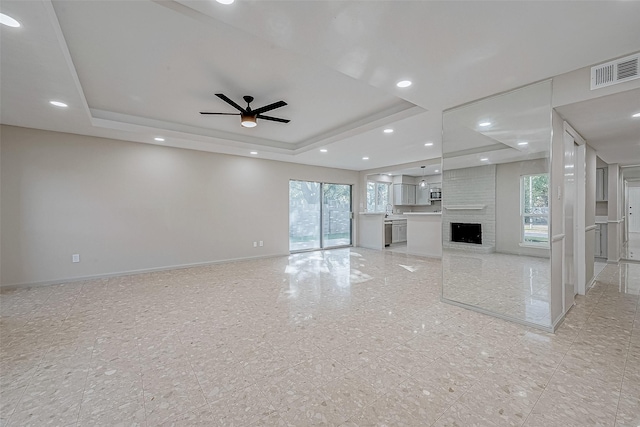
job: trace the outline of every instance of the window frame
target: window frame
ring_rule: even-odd
[[[550,217],[549,208],[549,173],[533,173],[533,174],[520,175],[520,246],[525,247],[542,249],[550,247],[550,225],[549,221]],[[539,176],[547,176],[547,204],[546,208],[547,212],[542,214],[536,213],[525,213],[525,179],[532,177],[536,177]],[[546,219],[547,229],[547,238],[546,242],[529,242],[525,241],[525,232],[527,224],[526,221],[527,218],[542,218]]]
[[[391,183],[388,182],[367,180],[366,195],[366,204],[368,212],[386,213],[387,205],[391,204],[390,203],[390,187]],[[381,201],[378,196],[379,195],[378,186],[386,186],[386,191],[387,201],[385,204],[381,204]],[[373,204],[374,210],[369,210],[369,184],[373,184],[375,188],[373,188],[375,200]]]

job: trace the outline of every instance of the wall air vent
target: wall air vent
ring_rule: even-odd
[[[640,78],[640,53],[606,63],[595,66],[591,68],[591,90],[600,88]]]

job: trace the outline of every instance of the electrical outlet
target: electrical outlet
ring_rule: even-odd
[[[257,247],[257,242],[255,241],[254,240],[253,245],[254,248]]]
[[[262,247],[263,247],[263,241],[259,241],[259,246]]]
[[[72,262],[75,263],[79,263],[80,261],[80,255],[78,254],[73,254],[72,257]]]

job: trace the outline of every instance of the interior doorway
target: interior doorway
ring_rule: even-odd
[[[628,229],[629,233],[640,233],[640,185],[635,187],[629,187],[628,190],[627,219],[628,217]]]
[[[290,252],[295,252],[351,246],[352,244],[352,186],[347,184],[338,184],[291,180],[289,187],[289,246]]]

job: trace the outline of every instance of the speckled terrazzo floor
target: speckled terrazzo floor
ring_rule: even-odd
[[[441,262],[384,251],[378,252],[355,248],[290,256],[1,292],[0,421],[1,426],[193,425],[208,426],[294,425],[395,426],[636,426],[640,425],[640,264],[607,265],[587,297],[580,298],[555,336],[439,302]]]
[[[451,250],[445,250],[443,254],[444,278],[444,298],[459,302],[523,321],[551,328],[552,323],[550,305],[550,279],[551,275],[550,260],[545,258],[497,253],[483,254]]]

